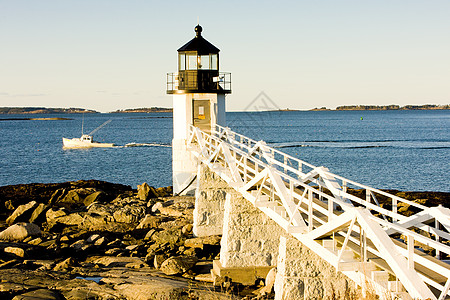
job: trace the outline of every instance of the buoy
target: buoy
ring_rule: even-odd
[[[359,118],[362,120],[363,120],[363,117]]]

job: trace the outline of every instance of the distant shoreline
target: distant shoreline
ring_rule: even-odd
[[[351,105],[339,106],[335,109],[331,109],[326,107],[315,108],[307,110],[303,110],[286,108],[285,109],[269,110],[270,111],[284,111],[288,112],[299,111],[384,111],[395,110],[393,111],[402,110],[450,110],[450,105],[440,105],[427,104],[423,105],[405,105],[407,106],[391,105],[380,106],[372,105]],[[97,111],[80,108],[56,108],[34,107],[0,107],[0,115],[5,114],[69,114],[92,113],[101,113]],[[136,108],[119,110],[108,112],[108,114],[123,113],[169,113],[173,112],[173,108],[153,107],[148,108]],[[22,120],[34,119],[38,118],[22,118]]]
[[[35,107],[0,107],[0,114],[62,114],[99,113],[98,111],[80,108],[57,108]],[[152,107],[150,108],[139,108],[133,109],[117,110],[109,113],[149,113],[172,112],[174,109],[170,108]]]
[[[358,111],[364,111],[368,110],[375,111],[400,110],[450,110],[450,105],[437,105],[427,104],[425,105],[408,105],[404,106],[394,105],[379,106],[373,105],[361,105],[339,106],[334,109],[329,109],[325,107],[311,109],[311,111],[353,111],[351,110]]]

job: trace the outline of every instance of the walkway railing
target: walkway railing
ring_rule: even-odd
[[[450,279],[450,265],[441,259],[450,256],[450,210],[441,206],[431,208],[355,182],[334,174],[324,167],[317,167],[268,146],[263,141],[256,141],[218,125],[210,135],[193,126],[190,127],[189,148],[200,162],[207,165],[232,187],[241,193],[243,197],[252,203],[305,245],[365,289],[371,289],[383,298],[395,296],[404,299],[444,299],[449,295]],[[405,215],[403,211],[408,211],[411,215]]]

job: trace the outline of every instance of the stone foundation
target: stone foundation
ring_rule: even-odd
[[[222,230],[225,200],[227,191],[233,190],[232,188],[216,174],[210,171],[208,167],[202,164],[198,166],[197,177],[197,187],[195,195],[195,202],[193,230],[194,235],[199,237],[213,235],[222,235]]]
[[[337,271],[334,267],[303,245],[296,239],[285,234],[280,237],[278,262],[277,263],[277,273],[274,287],[276,300],[299,299],[358,299],[359,292],[355,288],[355,283],[343,274]]]
[[[261,211],[253,206],[249,201],[244,198],[237,192],[233,190],[228,193],[225,204],[224,223],[221,245],[220,260],[221,265],[226,268],[244,267],[248,267],[252,266],[259,267],[275,266],[277,262],[279,239],[283,229]]]

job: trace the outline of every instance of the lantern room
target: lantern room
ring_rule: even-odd
[[[219,49],[205,39],[202,35],[202,27],[198,24],[195,28],[196,36],[187,43],[178,49],[178,72],[167,74],[167,94],[192,93],[220,93],[227,94],[231,93],[231,73],[219,72]]]

